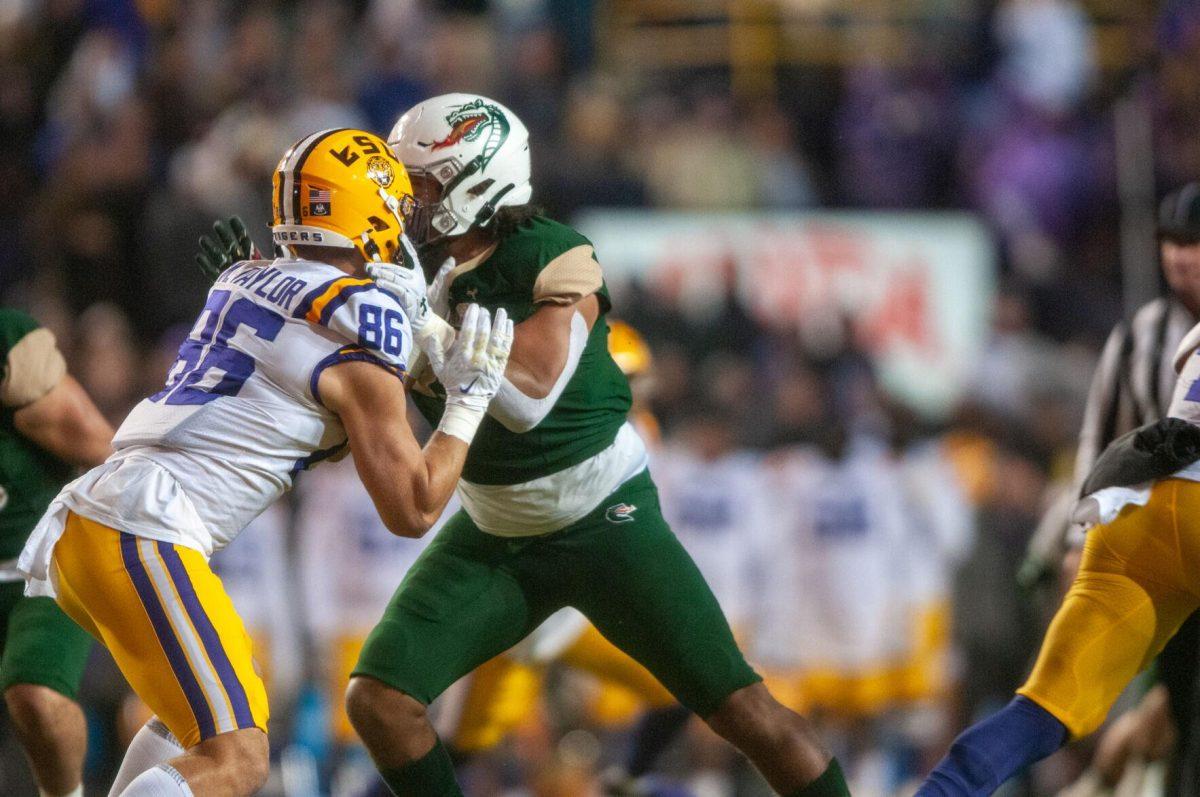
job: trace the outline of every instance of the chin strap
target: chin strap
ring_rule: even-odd
[[[484,204],[476,215],[475,220],[475,224],[481,226],[487,224],[493,217],[497,211],[499,202],[504,196],[515,188],[515,184],[509,183],[495,194],[488,202]]]

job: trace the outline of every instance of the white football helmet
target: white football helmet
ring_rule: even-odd
[[[419,103],[400,117],[388,137],[388,143],[411,175],[429,175],[443,186],[442,200],[434,207],[417,211],[428,219],[411,232],[418,243],[427,243],[436,238],[460,235],[490,222],[500,207],[527,203],[531,198],[529,139],[528,130],[512,111],[495,101],[479,95],[456,93],[438,96]]]

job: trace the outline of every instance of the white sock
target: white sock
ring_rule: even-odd
[[[118,773],[109,792],[109,797],[118,797],[140,775],[158,765],[184,754],[184,750],[177,740],[157,717],[152,717],[137,733],[129,745]]]
[[[82,783],[75,788],[75,789],[68,793],[61,795],[56,795],[39,788],[39,797],[83,797],[83,788]]]
[[[193,793],[180,773],[168,764],[161,764],[142,773],[134,779],[122,793],[122,797],[194,797]]]

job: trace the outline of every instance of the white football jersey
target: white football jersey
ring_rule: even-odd
[[[761,579],[762,547],[770,511],[763,485],[759,457],[743,452],[734,452],[714,460],[705,460],[683,446],[668,446],[660,450],[653,459],[652,474],[659,491],[663,515],[708,582],[732,627],[741,632],[751,631],[753,591]]]
[[[412,337],[407,319],[397,302],[368,279],[354,278],[327,264],[286,258],[238,263],[222,274],[209,291],[207,302],[183,345],[162,390],[138,404],[118,430],[110,460],[63,488],[23,553],[23,570],[41,579],[67,508],[102,524],[147,538],[185,545],[209,555],[227,545],[245,526],[290,487],[296,473],[343,451],[348,441],[338,417],[322,404],[317,381],[325,368],[349,360],[371,361],[402,377],[410,354]]]
[[[908,580],[906,546],[911,545],[908,513],[897,467],[886,448],[865,440],[854,441],[842,461],[832,461],[816,450],[799,448],[775,456],[769,461],[767,482],[775,515],[769,556],[766,560],[754,642],[755,660],[765,665],[793,669],[821,668],[848,675],[902,661],[909,652],[912,604]]]
[[[1178,376],[1168,413],[1169,417],[1185,420],[1194,424],[1200,425],[1200,325],[1196,325],[1185,337],[1175,354],[1175,365]]]
[[[1174,364],[1178,375],[1167,415],[1172,418],[1182,419],[1194,425],[1200,425],[1200,323],[1189,331],[1176,350]],[[1109,523],[1119,510],[1123,499],[1105,501],[1101,499],[1101,520]],[[1185,467],[1173,476],[1200,482],[1200,461]],[[1148,499],[1148,489],[1140,491],[1141,495],[1134,500],[1131,495],[1127,500],[1143,505]],[[1121,494],[1121,487],[1100,492]],[[1110,508],[1105,506],[1106,502],[1116,505]],[[1126,489],[1125,493],[1137,492]]]
[[[924,442],[907,450],[898,463],[910,519],[910,544],[906,548],[913,599],[918,605],[949,598],[954,573],[969,553],[975,542],[975,517],[964,487],[943,446],[937,442]]]
[[[352,459],[306,474],[297,487],[298,509],[297,530],[306,614],[313,639],[327,640],[346,635],[364,634],[377,623],[386,605],[410,567],[435,535],[434,530],[419,539],[397,537],[386,528],[356,473]],[[457,509],[453,498],[438,525]]]
[[[210,563],[251,636],[256,663],[264,667],[271,696],[292,694],[304,674],[302,670],[303,655],[299,612],[295,611],[296,594],[292,567],[287,556],[287,535],[290,518],[286,501],[277,501],[249,524],[231,544],[212,557]]]

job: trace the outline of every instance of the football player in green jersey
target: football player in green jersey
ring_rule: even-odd
[[[846,794],[839,769],[803,719],[777,704],[745,661],[707,584],[662,518],[644,444],[626,418],[631,402],[628,382],[608,353],[606,316],[612,304],[590,241],[531,208],[529,133],[511,111],[489,98],[453,93],[422,102],[401,117],[388,140],[410,172],[421,207],[411,233],[428,264],[447,258],[427,295],[424,275],[400,266],[377,265],[372,276],[402,298],[422,350],[433,359],[451,338],[460,308],[470,302],[505,308],[518,325],[506,377],[471,448],[459,487],[463,509],[449,521],[406,576],[362,652],[347,698],[349,716],[396,794],[457,795],[450,764],[425,716],[425,706],[456,679],[518,642],[551,613],[565,605],[579,608],[608,639],[647,667],[676,697],[749,757],[776,791],[786,796]],[[413,371],[417,406],[432,422],[440,412],[442,389],[425,373]]]
[[[485,97],[453,93],[425,101],[401,116],[388,141],[409,172],[419,204],[409,231],[425,264],[443,263],[433,278],[408,264],[373,264],[368,271],[405,307],[424,358],[436,361],[453,337],[462,307],[469,303],[505,309],[518,326],[505,378],[470,448],[458,490],[463,509],[451,518],[404,578],[362,651],[347,693],[347,713],[393,793],[429,797],[460,794],[450,757],[427,718],[426,706],[458,679],[519,642],[564,605],[578,608],[606,638],[649,669],[676,698],[747,755],[777,792],[786,797],[822,797],[848,794],[841,771],[804,719],[778,704],[746,662],[707,584],[662,517],[643,442],[626,418],[631,400],[628,382],[607,351],[609,294],[590,242],[576,231],[541,215],[531,202],[529,135],[512,111]],[[203,240],[200,265],[212,274],[253,249],[246,235],[218,227],[218,240]],[[412,397],[425,417],[436,425],[446,393],[419,358],[411,367]]]
[[[113,430],[76,381],[69,375],[52,333],[26,314],[10,309],[0,309],[0,536],[0,683],[12,725],[26,752],[41,796],[82,795],[81,779],[86,743],[85,717],[75,699],[93,640],[49,599],[24,597],[24,577],[16,570],[16,559],[35,525],[76,466],[90,466],[102,462],[109,454]]]

